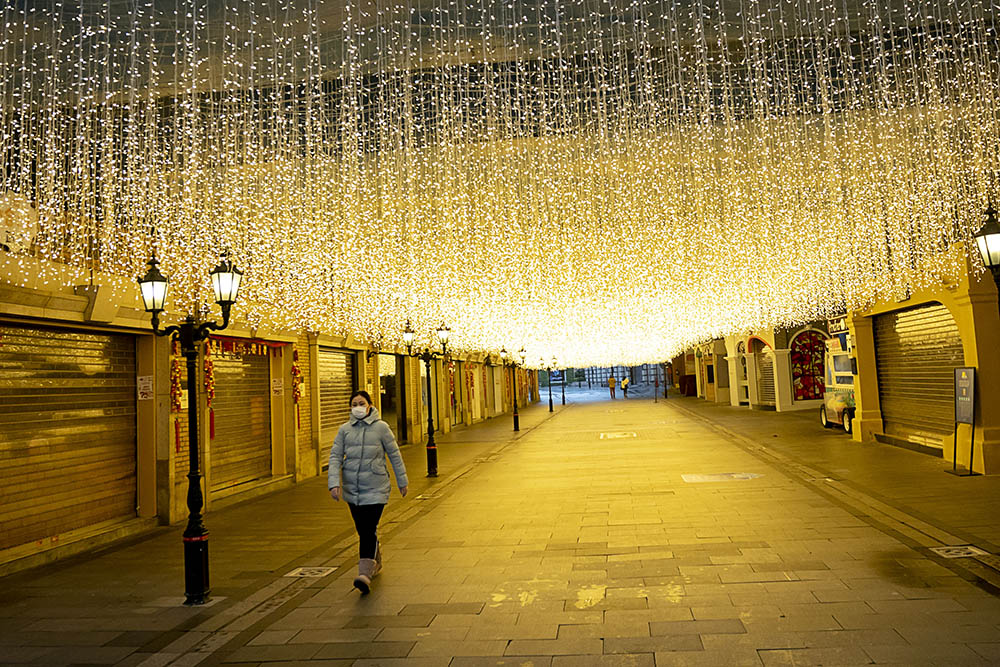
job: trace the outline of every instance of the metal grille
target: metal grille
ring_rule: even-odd
[[[350,395],[354,390],[355,374],[354,353],[327,348],[318,348],[318,363],[320,394],[320,465],[325,468],[328,464],[329,452],[338,429],[348,419],[350,412]]]
[[[215,414],[215,437],[212,441],[210,454],[211,490],[216,491],[270,476],[272,469],[272,459],[270,399],[270,360],[268,355],[233,355],[224,353],[213,357],[216,385],[213,406]]]
[[[135,337],[79,330],[33,327],[0,323],[0,549],[16,546],[108,520],[130,518],[136,515],[136,438]]]
[[[953,432],[954,408],[953,368],[963,364],[964,356],[959,330],[947,308],[939,303],[876,316],[874,328],[879,395],[885,433],[925,445],[941,448],[942,437]]]
[[[761,405],[776,405],[775,379],[774,378],[773,360],[768,354],[762,353],[758,355],[760,376],[759,383],[760,394],[759,399]]]

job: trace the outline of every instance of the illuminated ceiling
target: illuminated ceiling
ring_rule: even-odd
[[[251,0],[99,3],[84,0],[82,12],[57,2],[5,3],[0,49],[0,194],[6,225],[25,229],[25,245],[8,262],[31,253],[89,271],[136,276],[154,247],[172,284],[168,312],[183,313],[209,300],[208,270],[226,247],[247,272],[236,316],[256,325],[352,334],[387,347],[399,342],[407,318],[426,342],[443,320],[460,350],[527,349],[529,362],[543,356],[574,366],[663,360],[685,345],[728,333],[803,322],[894,296],[962,269],[964,256],[941,251],[975,231],[999,170],[997,4],[990,2],[760,0],[403,2],[329,3],[318,0]]]

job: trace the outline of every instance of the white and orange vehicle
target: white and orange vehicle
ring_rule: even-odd
[[[854,363],[850,355],[849,334],[845,331],[835,333],[826,341],[825,360],[825,382],[824,403],[820,410],[820,419],[823,426],[829,429],[839,425],[848,433],[852,433],[855,410],[854,373],[855,375]]]

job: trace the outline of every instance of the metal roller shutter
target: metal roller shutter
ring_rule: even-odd
[[[775,382],[773,360],[771,356],[765,353],[758,354],[760,378],[759,376],[760,399],[760,405],[771,406],[776,406],[776,399]]]
[[[881,409],[885,434],[940,449],[942,437],[954,431],[954,404],[953,369],[964,364],[963,346],[958,328],[947,308],[939,303],[876,316],[874,329],[877,371]]]
[[[0,323],[0,550],[111,520],[136,517],[136,369],[134,336]]]
[[[320,347],[318,353],[318,363],[320,394],[320,465],[324,468],[328,466],[329,451],[339,427],[346,422],[350,414],[350,395],[354,392],[355,374],[354,353],[346,351]]]
[[[212,404],[215,415],[215,438],[211,441],[210,466],[211,491],[216,491],[270,476],[272,472],[271,418],[270,409],[270,360],[268,355],[241,354],[237,355],[225,353],[213,356],[215,380],[215,397]]]

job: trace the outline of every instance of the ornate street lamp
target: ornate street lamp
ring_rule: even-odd
[[[231,308],[237,299],[243,274],[224,253],[219,265],[210,273],[216,301],[221,307],[223,318],[221,325],[214,322],[199,322],[189,313],[181,324],[159,329],[159,315],[164,309],[168,284],[168,279],[160,273],[155,255],[149,260],[147,273],[138,280],[145,310],[150,313],[153,332],[158,336],[171,336],[179,342],[187,366],[189,439],[189,464],[187,502],[189,513],[188,523],[183,535],[184,552],[186,605],[200,605],[208,601],[209,592],[208,532],[203,523],[201,511],[204,503],[202,491],[198,441],[198,394],[197,371],[198,344],[209,336],[210,332],[225,329],[229,323]]]
[[[513,401],[513,431],[519,432],[519,419],[517,395],[516,374],[516,362],[510,356],[506,349],[502,348],[499,354],[504,367],[510,366],[511,370]],[[523,347],[522,349],[522,359],[523,357]]]
[[[1000,292],[1000,223],[997,219],[997,213],[990,200],[984,213],[986,218],[985,222],[978,232],[974,235],[983,265],[990,270]]]
[[[407,349],[407,355],[416,357],[424,362],[427,376],[428,438],[426,446],[427,466],[427,477],[437,477],[437,448],[434,438],[432,374],[431,361],[435,359],[445,357],[447,353],[447,345],[451,330],[443,324],[436,331],[442,349],[440,353],[433,351],[428,348],[414,353],[412,349],[415,333],[408,319],[402,336]]]

